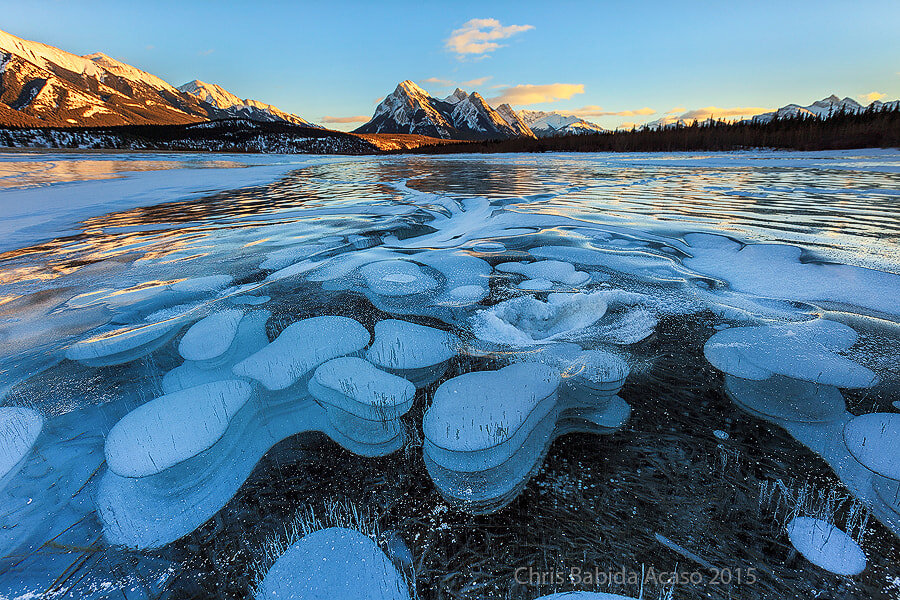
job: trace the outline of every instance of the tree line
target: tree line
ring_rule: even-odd
[[[541,138],[518,138],[503,140],[464,142],[420,147],[413,150],[398,150],[397,153],[445,154],[455,153],[548,152],[605,152],[686,151],[722,151],[763,148],[802,150],[823,150],[874,147],[900,147],[900,102],[878,108],[871,106],[861,111],[840,110],[821,117],[809,114],[775,118],[768,122],[757,120],[734,122],[712,119],[654,129],[647,128],[589,134]]]

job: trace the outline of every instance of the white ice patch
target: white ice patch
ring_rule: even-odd
[[[356,416],[372,421],[384,421],[397,418],[410,409],[415,392],[415,386],[407,380],[379,369],[365,360],[354,357],[344,357],[325,362],[317,368],[309,384],[309,392],[321,402],[332,405]]]
[[[551,342],[575,336],[602,318],[608,309],[605,295],[601,293],[583,294],[562,294],[550,293],[546,303],[532,297],[521,297],[505,301],[477,313],[468,320],[468,325],[479,339],[507,346],[524,346]]]
[[[577,287],[589,281],[591,277],[586,272],[577,271],[572,264],[556,260],[545,260],[529,263],[520,263],[508,262],[497,265],[495,269],[501,272],[521,274],[530,280],[538,280],[556,283],[572,287]],[[522,288],[526,289],[542,289],[540,288]]]
[[[855,343],[857,335],[853,329],[840,323],[820,319],[812,321],[760,327],[737,327],[718,332],[709,339],[704,348],[704,354],[711,364],[720,370],[740,378],[755,380],[765,380],[775,374],[837,387],[854,388],[871,387],[877,383],[877,376],[870,370],[838,354]]]
[[[779,244],[741,244],[723,236],[709,234],[693,233],[684,236],[693,257],[683,259],[684,265],[699,273],[727,281],[734,290],[766,297],[808,302],[831,302],[857,306],[892,315],[900,315],[900,275],[848,265],[806,263],[799,261],[803,250],[794,246]]]

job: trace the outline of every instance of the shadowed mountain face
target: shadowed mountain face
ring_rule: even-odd
[[[0,30],[0,126],[101,126],[157,124],[184,124],[221,118],[240,117],[258,121],[280,121],[307,126],[314,126],[303,119],[261,102],[240,99],[217,86],[220,96],[234,99],[220,105],[212,98],[196,92],[199,86],[183,89],[191,84],[210,85],[195,81],[179,89],[153,75],[100,53],[78,56],[45,44],[24,40]]]

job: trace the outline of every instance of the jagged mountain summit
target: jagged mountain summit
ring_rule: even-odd
[[[79,56],[43,43],[25,40],[0,30],[0,125],[33,127],[40,126],[98,126],[160,124],[184,124],[236,116],[256,120],[279,121],[310,126],[306,121],[264,104],[238,99],[247,110],[230,106],[222,108],[195,95],[178,89],[158,77],[101,53]]]
[[[448,139],[506,139],[523,135],[492,107],[476,92],[469,94],[459,89],[445,99],[439,99],[431,96],[412,81],[407,80],[400,83],[376,108],[373,118],[354,132],[363,134],[380,133],[392,133],[415,134]]]
[[[216,118],[243,118],[256,121],[273,122],[281,121],[303,126],[320,128],[321,127],[294,114],[285,112],[272,105],[251,99],[242,99],[218,85],[207,83],[196,79],[177,87],[179,91],[193,96],[217,109]]]
[[[605,132],[604,128],[574,115],[569,115],[559,112],[550,112],[526,110],[521,110],[516,114],[531,130],[537,137],[549,137],[565,135],[578,135]]]
[[[819,118],[824,118],[841,113],[856,113],[866,110],[870,107],[874,110],[890,109],[900,104],[900,100],[888,102],[875,101],[868,105],[863,105],[850,97],[840,98],[834,94],[805,106],[792,103],[773,111],[762,113],[746,119],[742,119],[743,122],[752,122],[767,123],[776,118],[791,118],[801,115]],[[695,119],[684,116],[669,115],[645,124],[643,128],[656,129],[691,125]],[[697,124],[702,124],[716,120],[715,114]]]
[[[833,94],[806,106],[801,106],[797,104],[789,104],[772,112],[756,115],[752,120],[760,122],[768,122],[775,118],[789,118],[804,115],[826,118],[832,115],[843,112],[852,113],[863,111],[869,106],[876,110],[881,110],[884,106],[892,107],[900,101],[896,101],[885,103],[877,100],[866,106],[849,97],[841,99]]]

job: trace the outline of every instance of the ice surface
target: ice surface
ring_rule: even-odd
[[[374,340],[365,357],[374,364],[388,371],[409,379],[419,388],[431,383],[443,374],[447,361],[456,355],[461,343],[458,337],[445,331],[400,320],[389,319],[376,322]]]
[[[370,334],[361,324],[351,318],[336,316],[322,316],[302,320],[286,327],[275,341],[234,366],[233,371],[236,376],[252,378],[259,381],[269,390],[283,390],[295,383],[310,371],[327,360],[356,352],[367,346],[370,340]]]
[[[243,310],[232,309],[214,313],[202,319],[190,327],[183,336],[179,344],[179,352],[186,360],[197,361],[210,361],[224,354],[231,345],[237,333],[238,326],[243,316]]]
[[[217,275],[210,275],[182,280],[172,284],[171,288],[174,292],[190,294],[216,291],[224,288],[231,283],[232,277],[228,275],[221,274]]]
[[[773,373],[822,384],[848,388],[862,388],[874,386],[878,379],[872,371],[838,354],[837,351],[848,349],[856,340],[857,334],[852,328],[837,322],[819,319],[813,321],[756,327],[737,327],[718,332],[709,339],[704,348],[704,355],[716,368],[740,378],[755,380],[768,379]]]
[[[595,267],[601,267],[616,272],[630,275],[651,281],[666,282],[680,282],[684,280],[680,267],[671,257],[642,251],[604,250],[589,248],[558,246],[543,246],[530,249],[529,252],[533,257],[562,261]]]
[[[846,424],[843,434],[847,447],[856,460],[868,469],[889,479],[900,480],[900,414],[894,413],[872,413],[855,417]]]
[[[105,449],[107,463],[111,471],[124,477],[144,477],[158,473],[196,455],[210,447],[222,437],[230,421],[250,398],[251,388],[245,381],[230,380],[205,384],[189,388],[154,399],[129,413],[113,427],[107,438]]]
[[[183,314],[155,322],[128,326],[100,333],[78,342],[69,347],[66,353],[66,358],[78,361],[88,366],[98,367],[126,363],[146,355],[162,346],[173,338],[184,324]]]
[[[273,251],[267,254],[265,259],[259,266],[260,269],[271,270],[279,270],[312,256],[320,252],[336,247],[337,243],[334,242],[330,243],[321,243],[292,246]]]
[[[22,407],[0,407],[0,489],[2,489],[5,483],[14,476],[33,447],[42,429],[44,420],[41,414],[34,410]]]
[[[256,592],[256,600],[282,599],[305,600],[409,600],[409,592],[405,581],[385,554],[372,539],[355,530],[334,527],[325,529],[306,535],[288,549],[267,572]]]
[[[102,180],[69,182],[36,188],[4,190],[0,198],[0,249],[6,250],[71,233],[74,225],[85,218],[116,210],[123,210],[139,206],[150,206],[177,199],[207,196],[213,192],[263,184],[275,181],[290,171],[306,164],[321,162],[328,159],[305,157],[234,155],[232,160],[243,162],[250,168],[190,168],[186,161],[196,160],[196,155],[186,154],[165,156],[172,168],[161,170],[139,170],[117,173],[117,177]],[[65,165],[73,159],[72,155],[48,154],[47,159]],[[133,155],[124,154],[117,157],[124,160]]]
[[[800,516],[794,518],[786,527],[789,538],[794,547],[806,558],[815,565],[836,574],[850,576],[856,575],[864,571],[867,563],[865,555],[859,546],[846,532],[827,522],[817,518]]]

